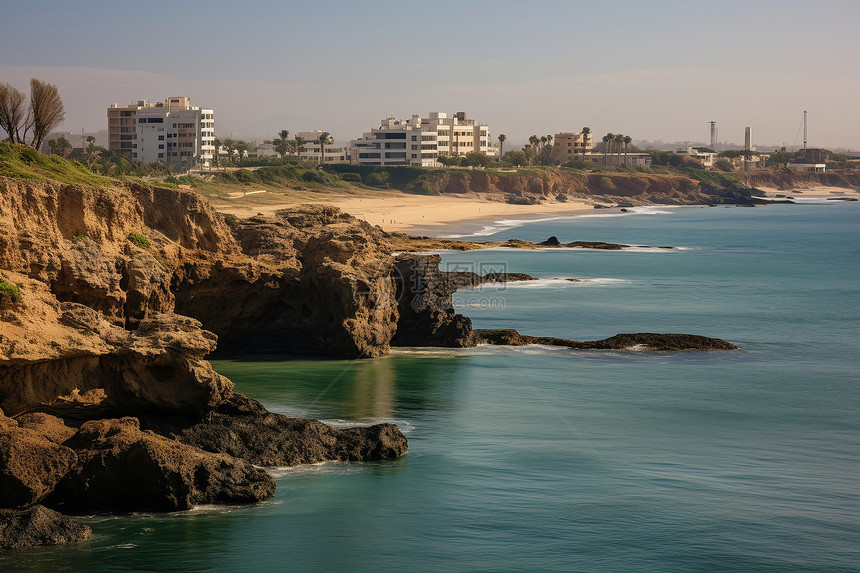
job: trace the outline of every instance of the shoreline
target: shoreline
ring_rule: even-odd
[[[594,210],[595,202],[581,199],[565,203],[546,203],[527,205],[510,204],[468,196],[438,195],[412,195],[395,192],[386,192],[370,195],[336,195],[315,197],[291,198],[274,193],[257,191],[240,197],[214,198],[209,199],[218,211],[245,218],[259,214],[270,214],[280,209],[311,203],[335,207],[385,231],[437,238],[465,238],[486,236],[528,222],[578,216],[618,216],[622,214],[620,207]],[[763,198],[776,199],[794,197],[799,201],[840,197],[860,197],[860,192],[849,188],[833,187],[816,187],[804,189],[784,190],[768,187],[758,187]],[[627,208],[629,213],[635,214],[638,210],[704,206],[708,205],[649,205]]]

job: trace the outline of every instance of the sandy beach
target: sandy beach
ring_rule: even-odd
[[[517,205],[476,199],[447,196],[423,196],[390,193],[383,196],[347,196],[331,195],[316,197],[310,200],[286,197],[270,193],[259,193],[251,197],[242,197],[212,200],[219,211],[245,217],[260,213],[268,214],[283,208],[303,203],[317,203],[331,205],[390,232],[408,232],[414,234],[435,236],[455,232],[461,233],[480,229],[485,224],[504,219],[538,219],[547,217],[575,215],[593,211],[593,204],[586,202],[549,203],[534,205]]]

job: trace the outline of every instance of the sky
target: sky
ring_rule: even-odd
[[[717,121],[720,141],[742,144],[745,126],[751,126],[754,145],[802,145],[802,111],[808,110],[809,146],[860,150],[860,0],[651,0],[528,1],[438,0],[431,2],[372,0],[202,2],[153,0],[142,4],[84,0],[73,2],[31,0],[4,5],[0,38],[0,80],[26,92],[31,76],[56,85],[67,109],[63,130],[105,130],[107,106],[185,95],[201,107],[215,110],[216,136],[262,141],[280,131],[328,130],[337,140],[355,139],[387,117],[407,118],[432,111],[462,112],[509,138],[506,147],[524,142],[530,136],[591,128],[598,137],[608,132],[629,134],[634,140],[709,141],[709,121]]]

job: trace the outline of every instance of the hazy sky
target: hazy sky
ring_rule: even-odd
[[[278,130],[328,130],[338,139],[356,138],[386,116],[405,117],[430,111],[465,112],[516,143],[537,135],[590,127],[597,135],[619,131],[639,140],[708,140],[710,119],[718,122],[719,140],[742,143],[744,126],[752,126],[754,144],[801,145],[798,130],[804,108],[809,112],[809,145],[860,150],[860,0],[729,0],[449,1],[330,0],[326,2],[186,0],[134,3],[81,0],[73,2],[31,0],[4,5],[0,38],[0,79],[26,91],[31,76],[56,84],[66,105],[66,130],[105,130],[107,105],[186,94],[202,107],[213,108],[219,137],[269,138]]]

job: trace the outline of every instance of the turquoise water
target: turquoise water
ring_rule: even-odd
[[[253,507],[201,508],[190,513],[89,519],[97,537],[83,546],[28,551],[0,559],[2,570],[174,571],[377,570],[558,571],[860,571],[860,204],[829,204],[734,208],[682,208],[620,216],[535,222],[497,234],[498,238],[589,240],[680,246],[683,250],[482,252],[444,254],[446,266],[498,267],[542,277],[541,282],[457,293],[456,302],[478,327],[511,327],[527,334],[589,339],[636,331],[685,332],[726,338],[744,349],[729,353],[580,352],[536,347],[403,351],[382,359],[359,361],[219,361],[215,365],[243,391],[281,413],[323,418],[339,424],[396,421],[410,438],[410,453],[399,461],[375,464],[329,464],[276,472],[279,490],[272,501]]]

